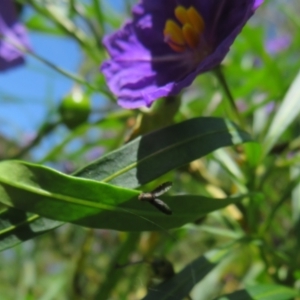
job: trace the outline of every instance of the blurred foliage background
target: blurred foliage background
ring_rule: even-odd
[[[85,228],[77,225],[67,224],[0,253],[0,299],[37,299],[41,300],[86,299],[142,299],[147,294],[147,288],[174,275],[195,259],[212,250],[226,249],[228,254],[202,281],[192,282],[193,288],[190,294],[191,299],[208,300],[249,286],[264,285],[284,286],[290,289],[280,296],[278,291],[270,297],[257,296],[250,299],[295,299],[300,287],[300,237],[299,172],[300,162],[299,117],[300,89],[296,88],[292,96],[287,93],[291,86],[299,87],[300,47],[300,3],[295,0],[271,0],[265,2],[239,35],[222,64],[223,71],[238,108],[244,130],[250,133],[256,142],[221,149],[166,174],[146,186],[142,190],[150,190],[163,181],[173,181],[172,194],[192,194],[220,198],[240,193],[254,193],[251,199],[212,213],[192,223],[170,231],[131,233],[109,230]],[[226,99],[225,94],[213,71],[199,76],[191,87],[183,91],[181,104],[163,110],[164,100],[159,101],[149,110],[124,110],[119,107],[107,88],[99,67],[106,54],[101,42],[104,35],[117,29],[129,17],[133,0],[113,3],[101,0],[19,0],[20,17],[30,34],[52,39],[51,49],[65,60],[70,59],[62,46],[63,40],[71,40],[79,53],[77,66],[74,72],[48,60],[46,50],[27,54],[27,60],[35,60],[48,67],[38,72],[50,72],[44,98],[34,100],[28,119],[23,121],[23,106],[32,100],[26,96],[26,90],[22,91],[24,98],[6,94],[5,88],[0,88],[1,108],[10,105],[11,114],[1,113],[0,160],[20,159],[48,166],[69,174],[111,151],[118,149],[127,141],[153,130],[200,116],[226,117],[238,122]],[[53,95],[51,80],[55,81],[57,76],[67,78],[68,82],[60,95]],[[43,107],[32,125],[33,130],[22,130],[23,123],[31,122],[30,114],[36,115],[35,105]],[[13,82],[16,90],[19,82]]]

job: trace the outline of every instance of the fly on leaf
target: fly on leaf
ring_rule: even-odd
[[[147,201],[159,210],[164,213],[170,215],[172,214],[172,212],[168,205],[161,200],[157,198],[167,192],[172,186],[172,182],[165,182],[156,188],[152,191],[147,193],[143,193],[139,195],[138,199],[142,201]]]

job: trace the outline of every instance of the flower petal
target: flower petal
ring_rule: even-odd
[[[13,1],[11,0],[1,0],[0,13],[0,34],[13,43],[24,47],[28,49],[30,48],[27,36],[26,30],[22,24],[17,21],[17,16]],[[24,56],[22,52],[17,49],[10,43],[0,39],[0,71],[6,70],[24,63]]]
[[[211,69],[220,64],[227,53],[232,43],[254,11],[263,1],[259,0],[181,0],[177,1],[171,0],[143,0],[133,8],[133,20],[124,25],[121,29],[104,39],[104,44],[111,58],[102,64],[101,69],[105,76],[109,87],[116,96],[120,105],[126,108],[137,108],[145,105],[150,106],[152,102],[161,97],[175,95],[192,83],[196,76]],[[182,53],[174,51],[164,39],[164,31],[167,20],[176,20],[175,10],[179,5],[186,8],[193,7],[203,18],[205,25],[203,35],[199,36],[203,41],[198,45],[190,42],[190,48]]]

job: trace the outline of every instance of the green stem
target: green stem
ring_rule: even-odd
[[[291,191],[298,185],[300,180],[300,176],[298,176],[292,181],[290,183],[285,190],[281,194],[281,196],[277,202],[272,209],[270,214],[264,223],[263,227],[261,228],[260,235],[263,236],[264,236],[267,231],[270,227],[274,219],[275,215],[281,206],[289,199]]]
[[[269,216],[265,222],[263,227],[261,231],[262,231],[262,235],[269,229],[272,222],[276,213],[278,210],[284,203],[287,199],[286,196],[288,195],[283,195],[276,204],[273,208]]]
[[[92,246],[94,238],[94,230],[92,229],[88,229],[85,235],[84,241],[82,242],[78,257],[77,259],[75,271],[74,273],[72,285],[73,289],[73,295],[75,299],[82,299],[85,290],[81,284],[80,283],[81,276],[82,276],[86,261],[91,251]]]
[[[22,149],[17,153],[9,158],[10,159],[15,159],[20,158],[22,157],[38,144],[45,135],[47,135],[53,131],[60,123],[60,121],[52,123],[46,123],[42,125],[37,135],[32,141],[31,143]]]
[[[219,66],[213,70],[218,80],[222,87],[225,94],[226,95],[232,110],[240,127],[245,128],[246,128],[246,126],[243,119],[240,114],[236,105],[235,102],[234,98],[231,92],[225,77],[222,71],[221,66]],[[250,229],[252,233],[256,232],[257,226],[257,214],[258,212],[256,200],[251,197],[249,201],[249,204],[247,210],[247,216],[249,228]],[[254,182],[253,180],[250,184],[254,187]]]
[[[83,78],[77,75],[71,73],[57,66],[51,62],[40,56],[32,52],[25,49],[19,49],[21,50],[25,53],[33,57],[59,73],[73,80],[78,83],[85,85],[94,90],[96,90],[99,88],[94,87]],[[101,91],[101,92],[105,93],[102,91]]]
[[[95,22],[88,17],[86,16],[84,8],[81,4],[78,3],[75,8],[75,13],[76,11],[77,15],[81,17],[82,19],[86,24],[91,32],[94,36],[95,42],[97,45],[98,49],[103,49],[102,39],[102,35],[103,31],[102,26],[99,31],[99,27],[95,26]]]
[[[277,277],[276,275],[268,272],[272,266],[272,264],[270,264],[266,251],[265,243],[263,241],[263,244],[258,247],[260,254],[261,257],[265,265],[265,270],[268,275],[276,282],[278,282]]]
[[[104,21],[103,16],[101,4],[100,1],[102,0],[93,0],[93,6],[95,14],[97,18],[98,23],[100,24],[101,30],[103,32],[104,25]]]
[[[75,10],[76,4],[76,0],[70,0],[69,3],[69,9],[71,18],[74,17],[74,16],[76,12],[76,8]]]
[[[77,75],[71,73],[61,68],[56,66],[56,65],[42,57],[20,45],[15,43],[9,39],[0,34],[0,39],[10,44],[21,52],[31,56],[58,72],[63,75],[79,83],[87,86],[93,90],[99,90],[99,89],[93,86],[82,78]],[[108,92],[104,90],[100,90],[103,94],[107,94]]]
[[[70,21],[70,20],[63,17],[62,16],[42,7],[39,5],[33,0],[28,0],[29,4],[38,12],[42,14],[47,17],[53,22],[60,28],[70,36],[74,38],[82,47],[95,61],[100,62],[100,58],[98,54],[95,50],[96,46],[96,44],[85,35],[85,33],[75,26],[75,24]]]
[[[128,233],[127,238],[119,248],[115,254],[111,259],[107,271],[106,269],[105,280],[101,283],[99,288],[95,294],[95,298],[94,296],[93,299],[109,299],[110,294],[117,284],[122,276],[124,276],[124,270],[121,268],[116,268],[117,265],[128,261],[129,255],[133,252],[140,237],[140,233]]]
[[[229,103],[234,113],[239,124],[242,128],[245,128],[243,119],[242,118],[239,113],[238,109],[235,103],[235,101],[233,97],[224,75],[220,66],[219,66],[213,70],[217,78],[223,89],[223,90],[227,97],[229,101]]]

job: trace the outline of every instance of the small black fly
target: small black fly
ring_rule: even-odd
[[[147,193],[143,193],[139,195],[138,199],[142,201],[147,201],[154,206],[159,210],[164,213],[171,216],[172,212],[168,205],[161,200],[157,198],[167,192],[172,186],[172,182],[165,182],[156,188],[152,191]]]

